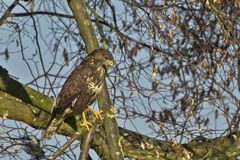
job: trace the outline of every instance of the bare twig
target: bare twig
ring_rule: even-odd
[[[79,138],[81,134],[78,132],[76,132],[75,135],[72,136],[63,146],[52,155],[49,157],[48,156],[48,160],[54,160],[55,159],[65,151],[75,140],[79,139]]]
[[[87,160],[88,158],[88,154],[90,147],[90,145],[94,136],[94,134],[96,130],[97,124],[97,120],[94,120],[93,123],[94,124],[87,134],[82,143],[81,144],[81,150],[79,160]]]
[[[15,0],[8,8],[3,15],[0,20],[0,26],[5,23],[7,23],[7,20],[8,16],[13,9],[19,2],[19,0]]]

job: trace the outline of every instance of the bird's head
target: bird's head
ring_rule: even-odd
[[[98,48],[100,49],[97,49],[91,52],[90,54],[94,59],[95,63],[97,63],[103,66],[104,68],[113,67],[114,61],[114,59],[111,53],[111,52],[106,49],[102,48]]]

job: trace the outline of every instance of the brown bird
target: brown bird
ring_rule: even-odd
[[[74,69],[65,82],[56,100],[55,106],[53,107],[52,116],[49,122],[45,131],[42,135],[45,138],[50,138],[57,130],[65,119],[72,115],[77,115],[82,114],[83,121],[82,126],[89,128],[90,123],[86,120],[84,112],[88,106],[92,104],[97,98],[103,87],[107,67],[112,67],[114,62],[113,56],[107,49],[100,48],[91,52],[81,63],[76,69]],[[97,112],[94,113],[98,116]]]

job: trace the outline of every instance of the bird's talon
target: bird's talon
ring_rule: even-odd
[[[86,127],[89,132],[89,129],[92,125],[92,123],[91,123],[86,120],[86,116],[84,112],[82,114],[83,121],[81,125],[80,126]]]
[[[89,122],[85,120],[86,121],[82,121],[84,122],[80,125],[83,127],[86,127],[88,131],[89,131],[89,130],[92,125],[93,124]]]
[[[103,113],[103,111],[101,110],[99,112],[95,111],[93,111],[93,115],[98,119],[103,120],[102,115],[101,117],[101,113]]]
[[[96,111],[90,106],[88,106],[89,111],[93,112],[92,113],[96,118],[101,120],[102,122],[103,119],[101,115],[103,112],[103,110],[97,111]]]

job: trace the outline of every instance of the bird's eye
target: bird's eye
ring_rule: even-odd
[[[109,57],[105,57],[106,60],[109,60]]]

